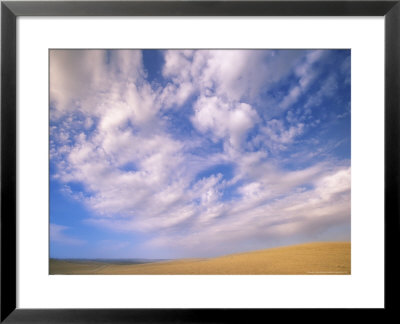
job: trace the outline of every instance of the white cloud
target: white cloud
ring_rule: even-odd
[[[134,82],[143,76],[141,64],[141,51],[123,50],[117,50],[110,52],[103,50],[50,50],[50,101],[53,109],[51,115],[52,118],[59,118],[68,113],[79,111],[89,114],[96,114],[102,108],[103,92],[107,92],[114,87],[117,80],[123,80],[126,82]]]
[[[50,240],[51,242],[55,242],[60,244],[71,245],[81,245],[87,243],[83,240],[77,239],[69,236],[63,232],[70,230],[70,227],[54,224],[50,224]]]
[[[320,50],[316,51],[310,51],[306,56],[304,60],[303,64],[297,66],[295,70],[295,74],[298,78],[298,82],[289,90],[287,96],[281,101],[280,105],[281,109],[286,110],[292,105],[297,102],[301,95],[302,95],[307,91],[309,87],[316,78],[319,72],[319,70],[315,68],[315,63],[319,61],[324,54],[324,50]]]
[[[149,246],[160,246],[178,249],[183,255],[190,256],[196,251],[199,255],[209,255],[211,245],[214,256],[231,252],[230,246],[242,246],[243,250],[249,249],[260,248],[283,241],[289,241],[295,238],[302,238],[308,240],[318,240],[325,229],[343,225],[348,223],[350,219],[350,168],[345,167],[330,171],[323,170],[317,176],[314,172],[306,177],[313,184],[314,188],[310,190],[301,189],[292,191],[279,199],[279,191],[273,196],[269,197],[269,202],[261,203],[266,194],[267,184],[263,185],[258,182],[254,182],[244,186],[240,189],[245,194],[241,200],[234,203],[228,207],[230,217],[217,218],[211,223],[205,223],[202,227],[196,226],[192,232],[178,233],[157,236],[155,240],[148,242]],[[298,179],[306,175],[288,174],[289,178],[293,178],[293,185],[303,183]],[[338,187],[332,184],[337,181],[342,184]],[[285,183],[285,178],[280,181]],[[250,246],[245,244],[250,242]],[[275,195],[276,199],[272,199]]]
[[[260,131],[258,135],[252,139],[252,143],[255,145],[262,145],[268,148],[270,151],[275,152],[286,150],[288,146],[294,143],[297,137],[302,135],[304,131],[305,127],[304,123],[298,122],[294,125],[290,125],[286,126],[282,120],[274,119],[266,122],[265,126],[260,127]]]
[[[217,97],[200,97],[194,107],[195,114],[192,118],[192,121],[195,127],[200,131],[204,133],[210,131],[216,139],[228,138],[230,145],[236,148],[240,148],[245,138],[246,134],[255,124],[259,118],[256,111],[251,108],[251,106],[245,103],[229,103],[224,101]]]
[[[292,70],[298,59],[305,54],[301,51],[281,51],[280,55],[276,55],[276,51],[272,50],[210,50],[188,51],[171,50],[164,53],[165,64],[162,73],[166,77],[171,78],[172,82],[163,91],[161,97],[168,107],[174,104],[182,105],[190,95],[196,91],[202,95],[210,96],[215,95],[226,100],[239,102],[245,99],[257,99],[261,90],[267,91],[268,87],[286,76]],[[309,55],[308,61],[312,63],[319,57],[313,51],[314,55]],[[163,97],[167,97],[171,101],[168,101]],[[170,94],[174,94],[171,99]]]
[[[338,87],[337,81],[335,75],[330,75],[322,84],[319,90],[313,95],[309,97],[305,105],[305,108],[310,108],[321,105],[322,101],[326,98],[330,98],[331,97],[335,94]]]

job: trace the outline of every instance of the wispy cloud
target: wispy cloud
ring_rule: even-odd
[[[50,224],[50,242],[53,242],[65,245],[81,245],[87,243],[83,240],[82,240],[71,237],[67,234],[64,233],[68,231],[69,227],[55,224]]]

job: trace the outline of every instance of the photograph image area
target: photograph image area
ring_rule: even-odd
[[[50,49],[49,54],[49,273],[53,275],[137,274],[180,275],[350,275],[351,269],[351,51],[347,49],[278,49]]]

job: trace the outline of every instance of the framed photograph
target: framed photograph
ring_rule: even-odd
[[[80,323],[93,322],[235,322],[276,310],[357,309],[377,309],[379,314],[395,309],[394,290],[399,286],[393,256],[399,243],[398,167],[399,161],[399,111],[400,4],[396,1],[128,1],[120,2],[4,1],[1,7],[2,40],[1,99],[1,320],[9,323],[30,322]]]

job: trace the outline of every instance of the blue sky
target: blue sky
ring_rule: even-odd
[[[350,240],[350,85],[351,50],[50,50],[50,256],[61,258],[161,258],[206,257],[311,241]]]

